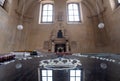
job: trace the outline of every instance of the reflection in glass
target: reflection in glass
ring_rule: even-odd
[[[81,70],[76,70],[76,76],[81,76]]]
[[[47,76],[47,71],[46,70],[42,70],[42,76]]]
[[[42,81],[47,81],[47,77],[42,77]]]
[[[52,70],[48,70],[48,76],[52,76]]]
[[[75,76],[75,70],[70,70],[70,76]]]
[[[48,77],[48,81],[52,81],[52,77]]]
[[[82,79],[80,77],[76,77],[76,81],[80,81]]]
[[[42,70],[42,81],[52,81],[52,70]]]
[[[81,81],[81,70],[70,70],[70,81]]]
[[[75,81],[75,77],[70,77],[70,81]]]

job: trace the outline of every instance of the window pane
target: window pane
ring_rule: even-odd
[[[73,15],[73,11],[71,10],[69,10],[69,17],[71,15],[72,16]]]
[[[52,77],[48,77],[48,81],[52,81]]]
[[[70,70],[70,81],[81,81],[81,70]]]
[[[49,5],[43,5],[43,10],[47,10],[48,6]]]
[[[75,76],[75,70],[70,70],[70,76]]]
[[[80,21],[79,18],[79,16],[74,16],[74,21]]]
[[[47,74],[46,70],[42,70],[42,76],[47,76]]]
[[[42,22],[46,22],[47,21],[47,17],[45,15],[44,17],[43,15]]]
[[[70,77],[70,81],[75,81],[75,77]]]
[[[48,76],[52,76],[52,70],[48,70]]]
[[[52,22],[52,16],[49,16],[47,20],[48,22]]]
[[[76,76],[81,76],[81,70],[76,70]]]
[[[68,10],[74,9],[73,8],[72,4],[69,4],[68,6]]]
[[[79,14],[78,10],[74,10],[74,15],[78,16]]]
[[[47,15],[47,11],[43,11],[43,15]]]
[[[42,81],[47,81],[47,77],[42,77]]]
[[[48,15],[51,15],[52,17],[52,11],[48,11]]]
[[[76,81],[81,81],[81,78],[80,77],[76,77]]]
[[[78,10],[78,5],[77,4],[73,4],[73,6],[74,10]]]
[[[69,16],[69,21],[74,21],[74,20],[73,16]]]
[[[48,5],[48,10],[53,10],[53,5],[51,4]]]

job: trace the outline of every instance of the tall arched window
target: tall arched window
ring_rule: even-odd
[[[80,11],[79,4],[77,3],[68,3],[67,7],[68,11],[68,22],[80,22],[81,21],[80,18]]]
[[[0,0],[0,6],[3,6],[5,2],[5,0]]]
[[[46,4],[42,4],[42,8],[41,19],[41,23],[52,23],[53,21],[53,4],[48,3]]]

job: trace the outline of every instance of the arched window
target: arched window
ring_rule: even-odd
[[[68,3],[67,7],[68,13],[68,22],[80,22],[81,21],[80,18],[80,11],[79,4],[77,3]]]
[[[0,6],[3,6],[5,2],[5,0],[0,0]]]
[[[41,23],[52,23],[53,21],[53,4],[48,3],[46,4],[42,4],[42,8],[41,17]]]

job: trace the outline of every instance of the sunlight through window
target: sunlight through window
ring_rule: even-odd
[[[43,4],[42,7],[41,22],[42,23],[52,23],[53,21],[53,4]]]
[[[68,21],[71,22],[79,22],[80,21],[80,17],[79,6],[77,3],[69,3],[68,6]]]

